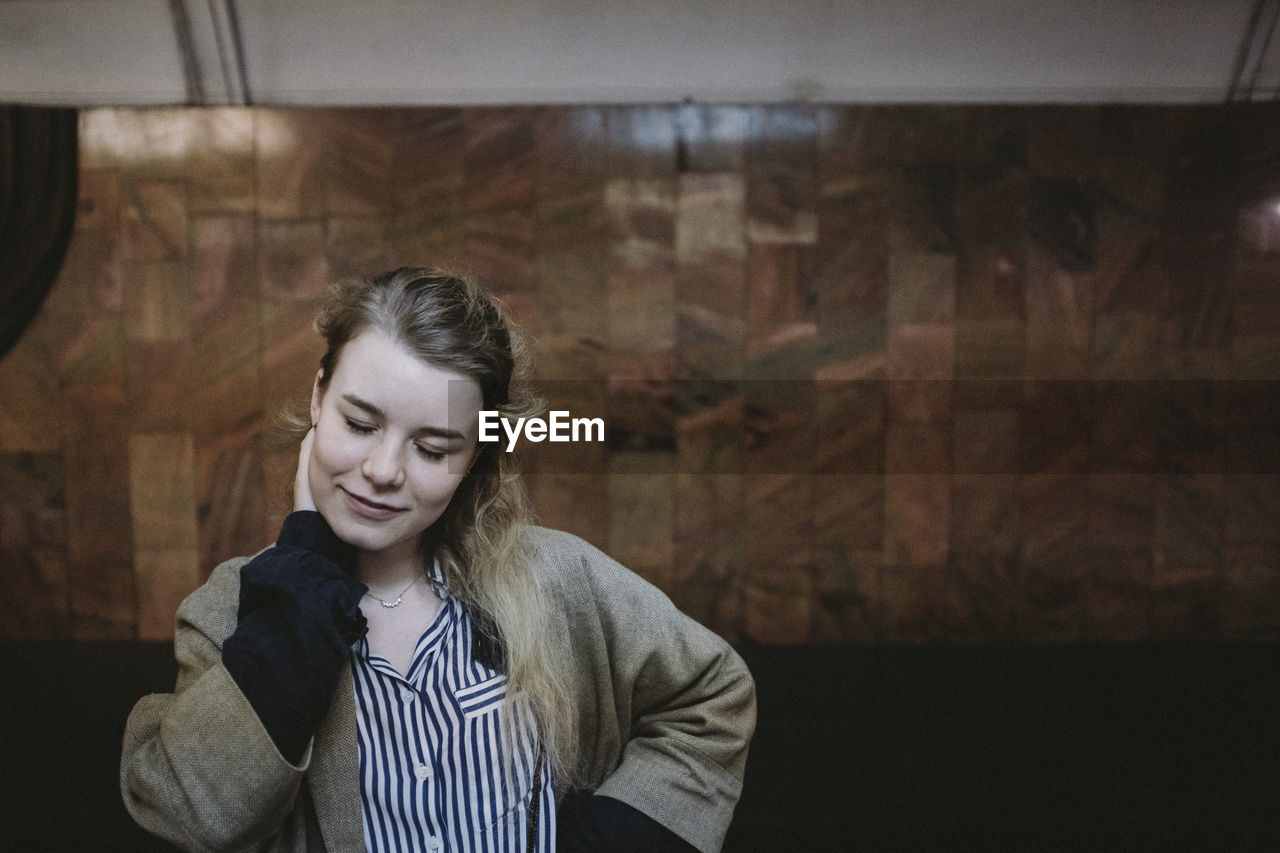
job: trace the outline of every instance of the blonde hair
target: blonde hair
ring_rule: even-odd
[[[485,442],[442,517],[423,534],[421,545],[424,566],[437,559],[452,594],[470,611],[473,625],[499,653],[498,665],[505,668],[508,679],[504,733],[511,744],[513,722],[532,712],[545,751],[557,777],[568,782],[577,778],[577,720],[564,675],[557,667],[545,598],[530,567],[529,508],[514,457],[495,442]],[[527,417],[540,412],[541,402],[526,385],[527,361],[519,331],[507,318],[501,305],[465,276],[429,269],[401,268],[380,275],[334,285],[314,322],[328,347],[321,360],[320,387],[325,388],[347,343],[368,327],[390,335],[425,362],[468,375],[480,385],[483,409],[496,410],[505,418]]]

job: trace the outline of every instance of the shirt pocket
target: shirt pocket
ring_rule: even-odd
[[[455,699],[464,718],[471,719],[497,711],[501,706],[506,694],[507,678],[505,674],[499,674],[470,685],[460,687],[455,693]]]

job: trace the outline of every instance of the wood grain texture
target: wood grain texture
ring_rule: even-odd
[[[1192,108],[684,104],[400,109],[102,109],[82,112],[80,206],[65,266],[41,313],[0,368],[0,588],[17,607],[6,638],[167,638],[175,604],[222,559],[267,545],[284,513],[294,451],[272,427],[281,411],[304,405],[322,349],[310,322],[330,281],[408,263],[469,269],[506,300],[537,346],[536,375],[552,403],[606,418],[607,443],[575,451],[529,446],[529,488],[542,521],[581,534],[659,584],[678,604],[728,638],[765,643],[1129,641],[1280,638],[1280,444],[1274,428],[1280,407],[1280,217],[1254,174],[1280,124],[1264,109],[1224,127],[1216,110]]]

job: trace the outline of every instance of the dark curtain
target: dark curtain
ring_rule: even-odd
[[[18,106],[0,106],[0,359],[14,346],[38,311],[61,266],[72,231],[77,201],[78,158],[77,137],[77,114],[76,110]]]

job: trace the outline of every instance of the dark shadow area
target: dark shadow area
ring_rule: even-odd
[[[967,850],[1132,850],[1267,849],[1280,831],[1280,645],[1145,645],[748,647],[741,649],[758,680],[761,717],[744,793],[726,851]],[[3,848],[26,851],[146,851],[170,849],[136,829],[122,807],[116,783],[121,736],[128,711],[141,694],[169,689],[176,671],[168,644],[0,643],[0,676],[6,688],[0,797],[8,816]]]
[[[76,213],[79,174],[77,113],[74,109],[0,105],[0,257],[5,260],[0,266],[0,358],[16,343],[39,310],[49,289],[53,286],[69,244]]]
[[[66,851],[166,851],[174,849],[139,829],[125,811],[119,791],[118,773],[124,723],[134,703],[145,693],[171,690],[177,672],[171,644],[129,643],[11,642],[0,643],[0,682],[5,685],[6,699],[0,705],[0,718],[5,734],[0,752],[0,802],[5,803],[6,827],[0,846],[8,850],[59,853]]]
[[[759,683],[760,722],[748,767],[748,778],[726,851],[981,850],[1267,850],[1280,831],[1280,647],[1272,645],[1142,645],[840,647],[741,649]]]

